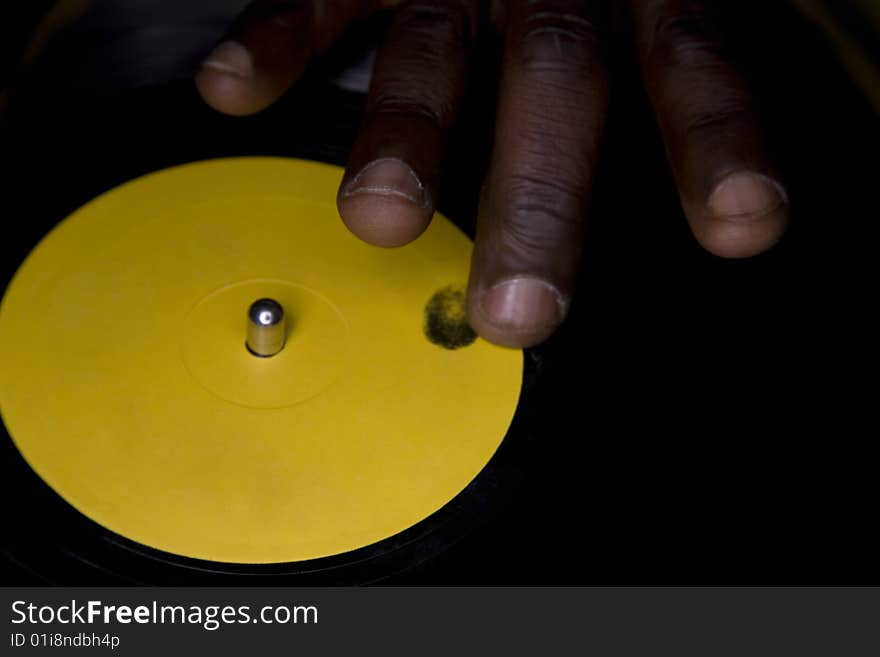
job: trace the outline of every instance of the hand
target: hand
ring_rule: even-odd
[[[523,348],[548,338],[565,316],[576,276],[596,159],[605,119],[608,91],[604,52],[610,30],[610,3],[593,0],[512,0],[491,3],[489,24],[504,33],[504,56],[499,91],[494,148],[483,191],[468,293],[469,320],[477,333],[498,344]],[[485,7],[479,0],[445,0],[404,2],[292,0],[256,0],[235,23],[228,36],[205,61],[195,83],[209,105],[231,115],[256,113],[279,98],[302,72],[310,59],[326,51],[351,23],[382,7],[400,4],[376,62],[365,117],[338,194],[338,208],[346,225],[364,240],[382,246],[405,245],[423,232],[431,219],[447,134],[460,106],[471,53]],[[644,81],[664,139],[685,214],[696,239],[709,251],[723,257],[746,257],[768,249],[782,236],[788,216],[787,196],[766,158],[750,95],[739,75],[723,57],[702,2],[683,0],[630,0],[623,8],[635,39]]]

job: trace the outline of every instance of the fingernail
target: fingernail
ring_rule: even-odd
[[[494,325],[519,331],[530,331],[558,323],[564,314],[564,306],[561,295],[555,287],[542,280],[529,277],[522,277],[508,280],[497,284],[484,293],[481,299],[481,307],[488,320]]]
[[[780,184],[765,176],[751,172],[736,172],[725,177],[715,188],[709,198],[708,209],[712,216],[725,219],[746,219],[763,217],[788,201]]]
[[[250,78],[253,74],[253,60],[251,54],[244,46],[237,42],[228,40],[219,44],[202,63],[202,67],[244,78]]]
[[[361,194],[371,194],[402,197],[419,206],[428,206],[427,193],[423,185],[411,167],[401,160],[396,158],[382,158],[367,164],[355,177],[349,184],[344,196],[351,196]]]

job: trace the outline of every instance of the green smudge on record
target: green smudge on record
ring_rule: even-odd
[[[466,315],[466,294],[463,286],[449,285],[436,291],[427,302],[425,309],[424,332],[429,341],[447,349],[456,349],[470,345],[476,338],[476,334],[468,323]]]

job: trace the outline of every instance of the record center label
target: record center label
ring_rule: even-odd
[[[171,554],[211,561],[256,564],[303,561],[348,552],[386,539],[431,516],[469,485],[495,453],[513,419],[522,383],[523,352],[494,346],[481,339],[441,346],[425,338],[426,303],[452,282],[467,280],[472,244],[455,226],[439,215],[416,242],[398,249],[373,248],[350,234],[339,219],[334,200],[343,170],[326,165],[274,158],[241,158],[190,164],[145,176],[100,196],[63,221],[34,250],[17,273],[0,304],[0,411],[12,441],[42,480],[83,515],[127,539]],[[284,350],[269,359],[256,358],[246,350],[247,311],[253,300],[274,297],[289,311],[289,333]],[[35,304],[46,321],[31,321]]]

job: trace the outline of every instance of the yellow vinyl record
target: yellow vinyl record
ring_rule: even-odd
[[[277,158],[236,158],[188,164],[145,176],[102,195],[63,221],[37,246],[14,277],[0,305],[0,414],[13,442],[39,476],[77,510],[113,532],[150,547],[193,558],[251,564],[299,561],[347,552],[383,540],[427,518],[463,490],[489,461],[507,432],[520,394],[523,352],[496,347],[472,335],[464,319],[463,300],[472,244],[449,220],[439,216],[415,243],[395,250],[369,246],[350,234],[339,219],[333,200],[343,171],[328,165]],[[286,325],[283,349],[271,357],[258,357],[246,347],[250,304],[267,297],[283,307]]]

